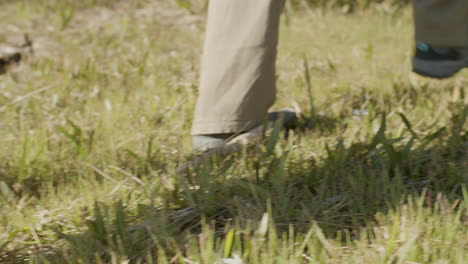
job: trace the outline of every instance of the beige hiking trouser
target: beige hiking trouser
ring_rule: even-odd
[[[284,5],[285,0],[210,0],[209,5],[208,17],[199,89],[200,95],[197,102],[191,135],[234,133],[249,130],[263,122],[268,110],[274,102],[276,94],[275,79],[275,62],[276,58],[280,15]],[[414,0],[414,8],[417,40],[433,45],[450,46],[463,46],[468,44],[468,0]]]
[[[449,47],[462,47],[468,45],[468,0],[413,0],[415,23],[416,41],[422,42],[436,46]]]
[[[250,130],[255,126],[262,123],[268,110],[275,101],[275,62],[276,58],[280,15],[284,4],[284,0],[211,0],[209,4],[208,17],[199,90],[200,94],[197,103],[192,131],[192,135],[207,134],[232,133]]]

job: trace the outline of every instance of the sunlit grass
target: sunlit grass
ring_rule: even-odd
[[[447,81],[426,80],[409,74],[412,49],[412,24],[409,9],[395,10],[382,7],[352,14],[340,10],[312,9],[288,4],[283,20],[278,62],[278,100],[275,109],[292,106],[300,112],[298,127],[288,138],[273,137],[240,153],[208,160],[199,167],[181,171],[180,167],[191,158],[189,133],[197,88],[204,19],[202,0],[191,7],[177,5],[177,1],[98,1],[64,1],[0,2],[0,41],[13,41],[25,33],[34,41],[34,53],[25,50],[25,60],[0,78],[0,263],[7,263],[120,263],[235,263],[464,263],[468,245],[466,184],[468,183],[466,118],[468,114],[466,92],[468,80],[466,71]]]

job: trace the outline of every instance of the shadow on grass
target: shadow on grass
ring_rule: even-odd
[[[322,114],[317,114],[315,115],[302,115],[296,123],[295,126],[295,130],[303,132],[310,130],[317,131],[321,133],[321,134],[325,133],[330,134],[334,132],[341,123],[339,119],[335,117]]]
[[[154,185],[151,201],[134,207],[121,200],[114,205],[96,204],[91,220],[86,220],[87,232],[77,235],[62,234],[59,227],[55,230],[59,238],[67,241],[70,247],[63,251],[56,251],[49,254],[39,251],[35,258],[39,264],[47,260],[53,263],[76,263],[77,258],[84,263],[105,263],[118,259],[128,259],[132,262],[139,258],[150,255],[156,258],[162,254],[169,257],[186,253],[188,235],[202,233],[203,223],[209,223],[221,238],[233,225],[247,233],[255,231],[264,213],[269,212],[279,235],[293,226],[296,233],[306,234],[314,222],[318,224],[328,238],[337,238],[337,233],[345,230],[357,239],[361,229],[375,221],[375,214],[399,207],[408,194],[420,193],[427,188],[427,202],[432,201],[439,192],[449,199],[460,198],[463,184],[467,184],[468,136],[463,130],[467,115],[467,108],[463,106],[459,113],[454,114],[450,125],[425,136],[416,135],[408,122],[407,127],[410,137],[393,139],[386,136],[386,117],[382,118],[381,127],[370,142],[357,143],[347,146],[343,141],[334,146],[327,147],[327,155],[322,158],[311,157],[296,151],[280,140],[278,134],[269,138],[262,144],[238,153],[222,157],[213,157],[198,167],[189,169],[180,175],[175,175],[170,185]],[[16,258],[4,258],[3,263],[19,263]]]

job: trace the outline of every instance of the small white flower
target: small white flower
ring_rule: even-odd
[[[104,102],[106,109],[110,112],[112,112],[112,105],[111,103],[107,98]]]
[[[242,259],[238,258],[227,258],[222,260],[224,264],[243,264],[243,263]]]

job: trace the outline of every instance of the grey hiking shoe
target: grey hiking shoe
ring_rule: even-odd
[[[460,48],[437,47],[419,42],[416,45],[416,51],[413,60],[413,72],[423,76],[441,79],[451,77],[464,68],[468,66],[468,46]]]
[[[254,141],[260,138],[264,130],[264,125],[260,124],[252,130],[236,134],[226,134],[204,135],[196,135],[192,137],[193,150],[199,152],[206,152],[211,151],[225,153],[233,152]],[[274,112],[268,114],[266,131],[267,133],[273,129],[277,123],[275,122],[281,122],[281,126],[284,128],[290,128],[293,124],[296,118],[296,115],[294,111],[290,109],[281,109],[280,111]]]
[[[219,147],[225,144],[228,140],[234,136],[235,135],[231,133],[229,134],[222,134],[200,135],[196,135],[192,137],[192,142],[193,150],[196,151],[202,152],[211,149]]]

